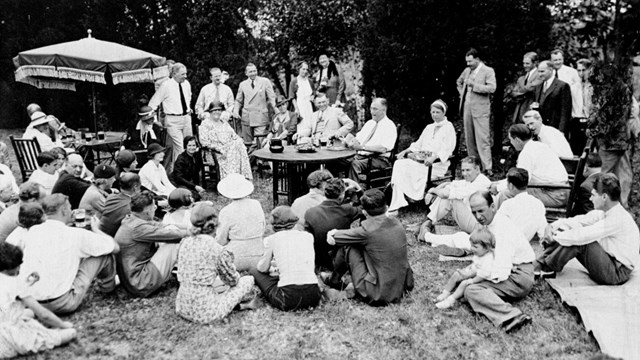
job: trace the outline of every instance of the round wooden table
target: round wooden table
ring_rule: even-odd
[[[326,147],[319,148],[316,152],[310,153],[298,152],[294,146],[285,146],[283,153],[272,153],[267,146],[252,153],[256,158],[272,162],[273,166],[273,196],[274,206],[278,205],[278,195],[287,195],[289,206],[295,199],[308,191],[306,180],[309,173],[317,169],[313,166],[308,165],[318,164],[318,169],[325,164],[338,161],[352,157],[356,154],[356,151],[350,149],[338,150],[330,150]]]
[[[85,147],[94,154],[92,161],[97,165],[104,159],[109,161],[115,163],[115,154],[118,150],[126,133],[122,132],[114,132],[110,131],[105,133],[105,139],[99,140],[95,137],[90,141],[83,139],[79,140],[74,138],[69,139],[65,145],[66,146],[73,144],[76,148]],[[107,153],[108,157],[101,157],[101,153]],[[86,151],[84,158],[86,160],[89,151]]]

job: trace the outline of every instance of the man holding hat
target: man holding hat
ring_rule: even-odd
[[[104,164],[99,164],[94,170],[94,178],[93,183],[87,190],[81,200],[79,206],[80,209],[84,209],[96,216],[97,218],[101,218],[104,209],[107,196],[111,193],[111,189],[114,182],[116,172],[114,168]]]

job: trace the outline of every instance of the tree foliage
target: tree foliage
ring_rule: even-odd
[[[458,117],[459,97],[455,83],[465,66],[464,58],[469,46],[481,50],[483,60],[496,71],[498,86],[494,99],[495,128],[501,130],[502,114],[502,90],[505,84],[512,81],[520,70],[522,55],[528,51],[539,51],[548,48],[551,22],[547,1],[516,0],[512,1],[490,0],[480,2],[468,0],[434,1],[409,0],[398,2],[370,0],[366,12],[367,17],[362,28],[360,46],[364,60],[364,89],[366,96],[384,96],[390,101],[390,114],[394,119],[410,125],[415,131],[424,127],[424,123],[430,121],[429,106],[435,100],[441,97],[449,106],[448,116],[451,121]],[[502,132],[498,130],[496,145],[500,145]]]

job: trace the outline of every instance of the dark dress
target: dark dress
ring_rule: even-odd
[[[185,188],[195,192],[196,185],[201,185],[200,172],[203,167],[203,162],[201,153],[198,151],[192,156],[188,155],[186,151],[185,151],[179,155],[175,162],[173,171],[169,177],[170,181],[177,187]]]

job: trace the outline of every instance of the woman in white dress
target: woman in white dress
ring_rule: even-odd
[[[313,88],[314,86],[313,81],[309,76],[309,65],[305,62],[301,62],[298,66],[298,76],[292,79],[289,88],[289,97],[293,97],[292,101],[295,111],[299,116],[301,121],[309,122],[313,113],[312,100],[313,102]]]
[[[392,215],[400,208],[408,205],[405,196],[417,201],[423,199],[430,166],[432,170],[432,178],[440,177],[445,175],[450,164],[448,159],[453,152],[456,144],[456,135],[454,127],[446,118],[447,105],[441,100],[436,100],[431,106],[431,116],[434,122],[426,127],[418,140],[410,145],[410,147],[399,153],[393,167],[391,182],[393,191],[389,211]]]

